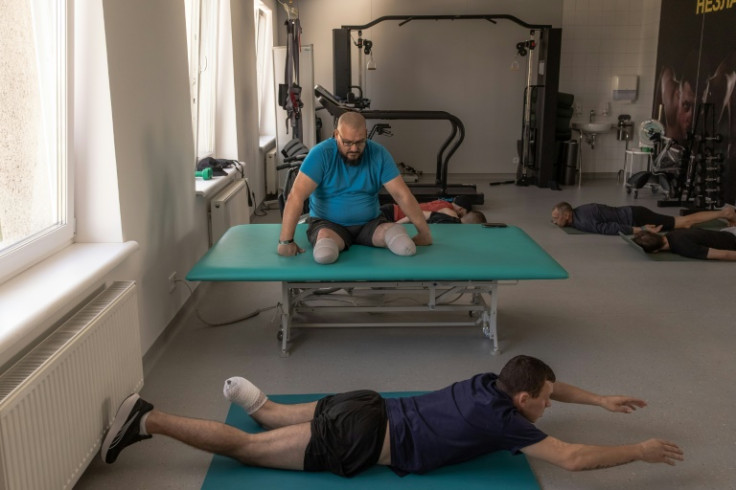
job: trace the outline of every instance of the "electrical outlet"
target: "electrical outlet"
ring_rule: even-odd
[[[177,273],[173,272],[168,278],[169,286],[169,293],[173,293],[176,288]]]
[[[517,164],[519,163],[519,159],[518,157],[514,157],[513,156],[512,163],[516,165]]]

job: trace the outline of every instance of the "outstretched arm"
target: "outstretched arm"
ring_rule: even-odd
[[[432,238],[430,230],[423,213],[418,203],[401,176],[398,176],[383,185],[404,213],[414,225],[419,233],[412,238],[416,245],[432,245]]]
[[[407,224],[411,222],[408,216],[404,216],[404,217],[396,221],[397,224]],[[426,221],[431,216],[431,212],[429,211],[422,211],[423,215]]]
[[[551,399],[559,402],[581,404],[599,406],[613,412],[630,413],[638,408],[642,408],[646,406],[646,402],[643,400],[627,396],[616,395],[610,396],[595,394],[569,384],[558,381],[555,382]]]
[[[633,445],[605,446],[597,446],[581,444],[570,444],[550,436],[537,443],[523,448],[522,452],[529,456],[541,459],[570,471],[577,471],[607,468],[621,465],[637,461],[642,461],[650,463],[666,463],[670,465],[675,465],[676,461],[683,461],[683,452],[677,445],[671,442],[657,439],[650,439]]]
[[[317,184],[303,173],[299,172],[289,193],[284,209],[281,228],[279,238],[280,241],[294,240],[295,229],[303,208],[304,202],[316,188]],[[293,256],[305,251],[295,242],[287,244],[278,244],[277,251],[279,255],[286,256]]]

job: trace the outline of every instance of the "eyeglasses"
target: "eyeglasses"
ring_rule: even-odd
[[[348,148],[355,146],[359,148],[365,146],[366,142],[365,138],[360,140],[354,141],[348,141],[343,138],[340,134],[339,131],[337,134],[340,138],[342,145]]]

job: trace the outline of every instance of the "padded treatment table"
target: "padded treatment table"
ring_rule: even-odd
[[[188,281],[278,281],[282,282],[281,325],[279,335],[282,356],[289,356],[288,344],[292,327],[453,326],[481,326],[484,334],[493,341],[492,354],[498,354],[497,317],[497,289],[499,282],[538,279],[563,279],[568,277],[567,272],[529,236],[518,227],[490,228],[468,224],[430,224],[434,245],[417,248],[416,255],[409,257],[396,256],[387,249],[356,245],[341,253],[337,263],[322,266],[313,260],[312,249],[306,237],[307,224],[298,224],[294,239],[306,252],[294,257],[280,257],[276,251],[281,224],[249,224],[232,227],[199,261],[186,276]],[[463,321],[399,321],[396,316],[379,321],[358,322],[355,313],[409,313],[415,316],[420,312],[461,312],[467,314]],[[296,313],[337,314],[336,321],[299,323]],[[427,297],[426,302],[411,301],[406,304],[396,304],[396,294],[420,294]],[[335,305],[334,294],[341,289],[347,293],[346,299]],[[458,296],[470,296],[469,304],[458,304]],[[411,236],[415,233],[414,225],[405,225]],[[382,300],[387,296],[393,296],[389,302]]]

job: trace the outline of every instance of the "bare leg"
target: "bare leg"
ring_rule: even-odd
[[[726,206],[719,210],[697,212],[684,216],[675,216],[675,228],[689,228],[697,224],[717,219],[724,219],[728,222],[730,226],[736,226],[736,209],[730,206]]]
[[[416,254],[416,246],[412,239],[408,234],[406,230],[402,225],[393,223],[382,223],[375,229],[372,239],[372,244],[377,247],[383,247],[387,248],[394,254],[402,256],[410,256]]]
[[[242,408],[249,414],[262,426],[269,428],[275,428],[312,421],[317,402],[313,402],[298,404],[283,404],[272,402],[260,389],[247,379],[238,376],[226,379],[223,388],[223,394],[226,399]]]
[[[310,422],[313,418],[317,402],[313,402],[298,404],[281,404],[268,400],[262,407],[251,415],[258,423],[267,428],[276,428]]]
[[[394,223],[383,223],[378,225],[375,230],[372,238],[372,242],[375,247],[386,247],[385,234],[388,229],[395,225]]]
[[[251,434],[219,422],[182,417],[152,410],[146,420],[146,431],[150,434],[159,434],[168,436],[198,449],[230,457],[248,465],[291,470],[303,470],[305,451],[311,436],[310,423],[303,423],[256,434]]]
[[[337,244],[340,251],[344,250],[345,246],[345,243],[338,233],[328,228],[324,227],[319,229],[317,236],[317,241],[323,238],[330,238]]]

